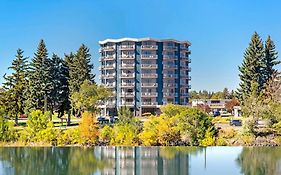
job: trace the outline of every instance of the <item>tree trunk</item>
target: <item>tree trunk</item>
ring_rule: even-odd
[[[72,111],[68,110],[67,115],[68,115],[67,122],[67,126],[70,126],[71,122],[71,112]]]

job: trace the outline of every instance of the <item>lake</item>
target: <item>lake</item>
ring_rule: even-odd
[[[281,147],[209,147],[205,148],[199,147],[96,147],[92,148],[66,147],[61,148],[55,147],[42,148],[34,147],[8,148],[0,148],[0,175],[114,175],[112,174],[121,175],[142,175],[211,175],[281,175]]]

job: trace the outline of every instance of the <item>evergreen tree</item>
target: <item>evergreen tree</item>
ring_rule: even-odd
[[[33,109],[38,109],[47,111],[48,103],[48,96],[50,93],[50,59],[48,58],[48,54],[46,46],[43,40],[41,40],[38,46],[37,51],[34,55],[34,58],[32,59],[31,66],[31,70],[29,76],[30,81],[29,82],[29,88],[28,95],[27,108],[28,110]]]
[[[263,61],[264,63],[263,72],[264,76],[263,77],[263,81],[264,85],[268,82],[277,71],[277,70],[273,67],[281,63],[277,60],[278,58],[278,54],[275,49],[275,45],[273,41],[272,41],[270,36],[268,36],[266,43],[265,41],[264,55],[265,53]]]
[[[9,116],[15,119],[16,126],[18,123],[18,119],[19,115],[24,114],[24,100],[25,102],[24,92],[27,86],[27,79],[28,67],[27,58],[23,58],[23,52],[20,48],[19,50],[18,48],[16,58],[12,61],[12,66],[8,68],[13,71],[11,75],[5,76],[3,77],[5,78],[4,89],[6,90],[2,96],[2,99],[4,96],[4,105]]]
[[[70,109],[69,94],[69,89],[68,82],[69,76],[68,69],[64,61],[56,55],[54,53],[50,61],[50,81],[51,79],[50,88],[50,93],[48,96],[50,97],[49,108],[52,112],[54,110],[59,113],[59,118],[63,116],[64,112]]]
[[[257,89],[259,93],[263,88],[263,74],[262,69],[264,66],[263,61],[264,53],[264,49],[262,41],[259,35],[255,32],[252,37],[249,46],[246,50],[244,54],[244,59],[242,64],[239,68],[240,74],[239,74],[241,82],[240,81],[238,92],[238,98],[243,104],[243,101],[249,97],[251,93],[251,84],[256,82],[258,86]]]

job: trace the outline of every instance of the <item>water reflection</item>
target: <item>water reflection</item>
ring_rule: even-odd
[[[281,175],[281,147],[245,147],[247,148],[243,148],[243,149],[239,156],[237,160],[238,163],[241,167],[241,171],[246,175]]]
[[[149,175],[178,175],[183,174],[187,175],[196,174],[231,174],[260,175],[274,175],[281,174],[281,147],[269,148],[258,148],[254,147],[250,148],[232,147],[211,147],[207,148],[193,147],[106,147],[84,148],[77,148],[0,148],[0,174],[11,175],[95,175],[109,175],[113,174],[120,175],[133,174],[138,175],[142,174]]]

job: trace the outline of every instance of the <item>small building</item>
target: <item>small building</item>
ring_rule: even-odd
[[[232,100],[230,99],[196,99],[192,100],[192,107],[196,107],[200,105],[207,105],[210,109],[212,111],[226,111],[226,107],[225,104],[230,101]]]
[[[234,117],[241,117],[241,107],[239,106],[235,106],[234,105],[233,110]]]

